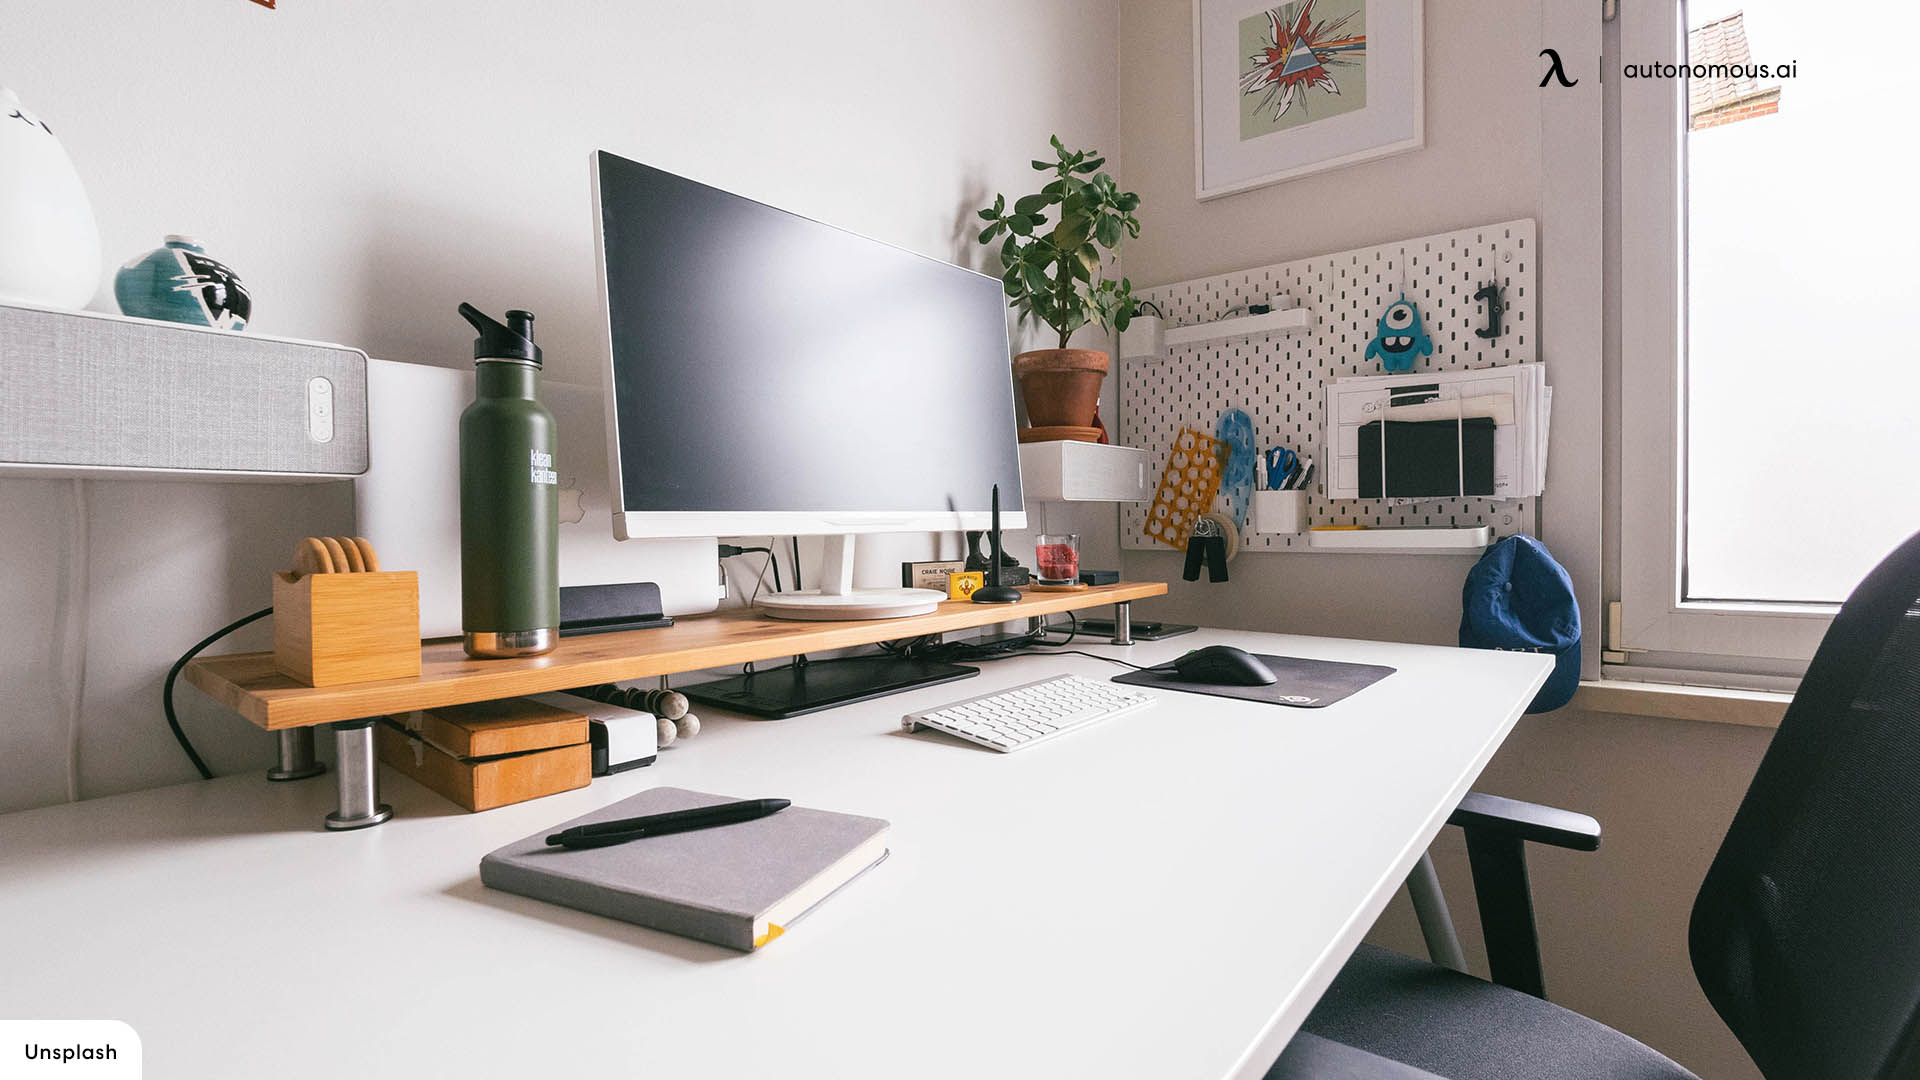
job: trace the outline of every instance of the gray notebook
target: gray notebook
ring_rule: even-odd
[[[731,797],[662,786],[625,799],[503,847],[481,859],[480,876],[486,886],[745,951],[755,950],[778,936],[827,896],[886,857],[887,821],[794,806],[754,821],[637,840],[609,847],[573,850],[546,846],[545,837],[567,827],[736,801]]]

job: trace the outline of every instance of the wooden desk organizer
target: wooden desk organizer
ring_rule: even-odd
[[[274,574],[274,662],[278,672],[308,686],[317,687],[418,676],[421,672],[417,574],[413,571],[348,573]]]

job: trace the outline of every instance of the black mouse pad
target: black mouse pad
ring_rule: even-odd
[[[1389,667],[1260,654],[1253,654],[1276,675],[1276,683],[1264,686],[1242,686],[1192,682],[1181,679],[1171,671],[1141,670],[1115,676],[1112,682],[1261,702],[1300,708],[1319,708],[1338,702],[1394,673],[1396,669]]]

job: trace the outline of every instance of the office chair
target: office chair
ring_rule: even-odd
[[[1689,926],[1689,953],[1708,1000],[1768,1079],[1813,1078],[1920,1078],[1920,541],[1908,539],[1866,577],[1836,615],[1781,723],[1697,895]],[[1490,963],[1495,983],[1363,944],[1303,1025],[1310,1037],[1284,1052],[1268,1080],[1324,1075],[1507,1080],[1554,1077],[1687,1078],[1693,1074],[1630,1038],[1544,1000],[1535,941],[1531,958],[1511,952],[1532,920],[1524,873],[1484,876],[1473,840],[1517,848],[1529,817],[1573,826],[1570,832],[1536,829],[1527,838],[1579,847],[1579,823],[1527,804],[1482,805],[1466,826],[1476,891],[1503,924],[1500,962]]]

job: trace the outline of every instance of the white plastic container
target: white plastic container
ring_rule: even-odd
[[[1299,534],[1307,530],[1307,500],[1309,492],[1305,490],[1254,490],[1253,495],[1253,514],[1255,531],[1259,533],[1282,534]]]

